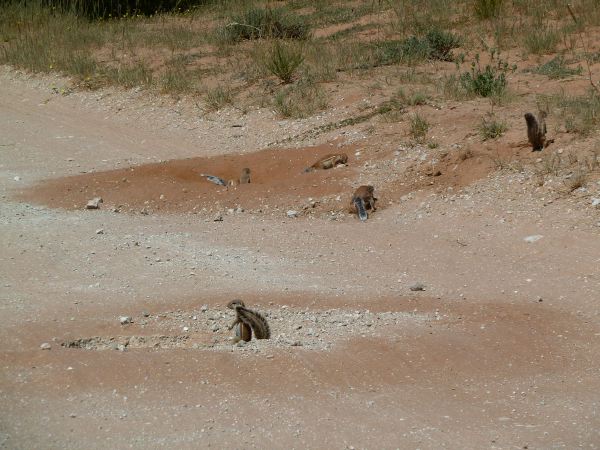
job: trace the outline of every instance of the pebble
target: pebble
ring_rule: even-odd
[[[206,312],[208,310],[208,306],[206,305],[202,305],[202,307],[200,309],[201,312]]]
[[[143,317],[149,317],[150,315],[151,314],[145,311],[143,311],[142,314]]]
[[[20,181],[21,179],[21,177],[17,176],[16,175],[13,179],[15,180],[13,181]]]
[[[412,291],[425,291],[425,285],[419,281],[408,288]]]
[[[595,207],[600,206],[600,198],[592,198],[592,206]]]
[[[96,234],[101,235],[99,234],[104,234],[104,230],[102,229],[97,229],[96,232]]]
[[[41,344],[40,347],[43,350],[49,350],[51,349],[51,345],[49,343],[45,342]]]
[[[101,203],[103,203],[103,199],[101,197],[97,197],[88,201],[86,205],[86,209],[98,209]]]
[[[298,212],[294,210],[288,210],[286,214],[287,214],[287,217],[292,218],[298,217]]]
[[[132,323],[133,320],[132,319],[130,316],[121,316],[119,319],[121,325]]]
[[[219,222],[223,221],[223,216],[221,214],[217,214],[213,217],[213,221],[215,222]]]
[[[525,237],[524,240],[529,243],[533,243],[539,240],[544,236],[542,235],[532,235]]]

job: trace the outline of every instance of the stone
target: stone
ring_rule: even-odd
[[[96,234],[104,234],[104,230],[102,229],[97,229],[96,232]]]
[[[597,207],[600,206],[600,198],[592,198],[592,205],[593,207]]]
[[[208,310],[208,306],[207,305],[203,305],[200,309],[201,312],[206,312]]]
[[[45,342],[40,345],[40,349],[45,350],[49,350],[51,349],[51,345],[49,343]]]
[[[532,235],[525,237],[524,240],[529,243],[533,243],[539,240],[544,236],[542,235]]]
[[[213,218],[212,220],[215,222],[219,222],[223,221],[223,216],[220,214],[216,214]]]
[[[149,317],[150,315],[151,314],[145,311],[143,311],[142,314],[143,317]]]
[[[129,316],[120,316],[119,321],[121,325],[129,324],[133,322],[132,318]]]
[[[413,291],[425,291],[425,286],[423,283],[417,282],[409,287],[410,290]]]
[[[288,215],[286,216],[290,218],[294,218],[298,217],[298,212],[294,210],[288,210],[286,214]]]
[[[88,201],[86,205],[86,209],[99,209],[101,203],[103,203],[103,199],[101,197],[97,197]]]

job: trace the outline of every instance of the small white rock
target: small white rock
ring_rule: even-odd
[[[298,212],[294,210],[288,210],[286,214],[287,214],[287,217],[292,218],[298,217]]]
[[[86,209],[98,209],[101,203],[103,203],[103,199],[101,197],[97,197],[88,201],[86,205]]]
[[[49,350],[51,349],[51,345],[49,343],[45,342],[40,345],[40,349],[45,350]]]
[[[525,237],[524,240],[529,243],[533,243],[539,240],[544,236],[542,235],[532,235]]]
[[[104,234],[104,230],[100,228],[101,229],[97,229],[96,231],[96,234]]]
[[[189,327],[185,326],[184,325],[183,330],[184,332],[188,332],[189,331]]]
[[[120,316],[119,321],[121,325],[132,323],[132,318],[129,316]]]
[[[20,176],[16,176],[12,179],[14,179],[14,181],[20,181],[21,179],[21,177]]]

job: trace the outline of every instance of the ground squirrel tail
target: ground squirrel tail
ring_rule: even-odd
[[[364,221],[368,219],[368,216],[363,199],[359,197],[355,197],[353,200],[355,206],[359,217],[361,221]]]
[[[256,339],[270,339],[270,328],[267,321],[264,316],[255,311],[246,308],[243,301],[236,299],[228,303],[227,307],[235,310],[239,320],[251,327],[252,330]]]
[[[527,125],[527,129],[528,139],[533,148],[533,151],[538,151],[542,150],[545,146],[546,136],[546,125],[545,121],[546,113],[542,112],[537,116],[531,113],[527,113],[524,115]]]
[[[209,181],[215,184],[223,186],[227,186],[228,183],[220,177],[212,175],[202,173],[199,175],[204,177]]]

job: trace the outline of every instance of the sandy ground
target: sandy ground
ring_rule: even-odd
[[[386,133],[390,125],[374,123],[375,132],[363,136],[361,127],[327,133],[300,149],[266,145],[312,129],[313,121],[283,122],[261,111],[241,116],[233,110],[210,120],[199,118],[175,103],[111,91],[58,94],[51,88],[61,79],[27,77],[5,69],[0,74],[0,274],[0,447],[9,449],[184,448],[530,448],[600,448],[600,313],[600,213],[590,205],[590,196],[600,197],[600,185],[594,184],[584,193],[560,197],[535,187],[523,172],[498,172],[477,154],[458,169],[458,158],[438,163],[443,172],[438,178],[424,148],[408,148]],[[226,327],[234,315],[223,306],[236,296],[268,317],[274,339],[232,346]],[[363,224],[345,210],[354,187],[374,181],[381,208]],[[253,184],[224,189],[197,176],[208,169],[231,178],[244,166],[253,167]],[[349,166],[304,175],[301,170],[322,154],[339,151],[349,153]],[[84,210],[85,202],[97,194],[105,199],[99,210]],[[132,316],[132,324],[120,325],[119,316]],[[415,282],[424,284],[424,291],[410,291]],[[445,176],[455,168],[461,176]]]

